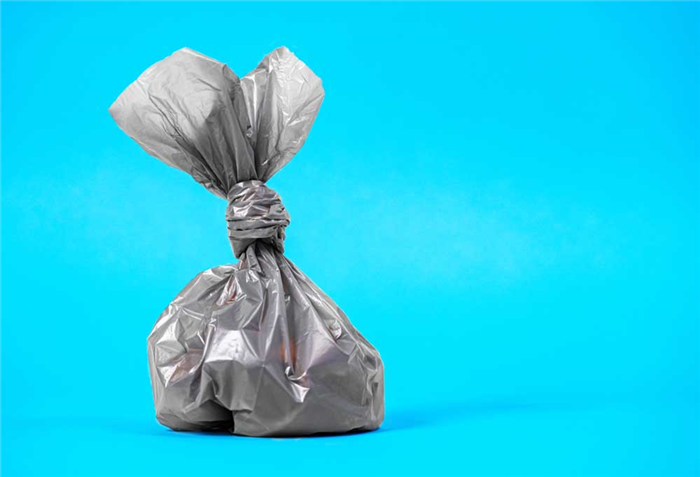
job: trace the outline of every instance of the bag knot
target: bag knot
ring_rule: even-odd
[[[272,189],[266,186],[264,182],[256,180],[251,180],[238,183],[227,194],[228,204],[226,211],[229,239],[236,258],[240,257],[251,244],[258,240],[271,244],[281,252],[284,251],[285,228],[290,222],[290,218],[278,194]]]

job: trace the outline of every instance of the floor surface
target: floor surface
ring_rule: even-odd
[[[6,420],[3,424],[3,476],[36,475],[233,475],[239,476],[296,475],[629,475],[698,475],[698,409],[609,406],[582,406],[532,405],[493,401],[479,403],[390,410],[384,425],[377,432],[340,436],[301,438],[250,438],[227,435],[177,433],[162,427],[151,419],[88,419]]]

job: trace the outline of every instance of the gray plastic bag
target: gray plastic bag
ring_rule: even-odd
[[[277,193],[264,183],[288,162],[303,145],[324,98],[321,80],[285,47],[272,51],[254,70],[240,80],[226,65],[186,48],[151,66],[119,96],[109,110],[117,124],[149,153],[169,165],[187,173],[213,193],[228,200],[226,215],[228,233],[238,264],[220,266],[202,272],[186,286],[160,316],[148,339],[149,366],[158,422],[175,430],[228,430],[237,434],[255,436],[301,435],[377,429],[384,418],[383,364],[376,349],[355,329],[340,308],[283,255],[284,230],[291,220]]]

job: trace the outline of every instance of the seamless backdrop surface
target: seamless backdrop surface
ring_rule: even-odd
[[[2,206],[2,475],[276,475],[287,474],[691,475],[699,473],[700,167],[700,8],[699,4],[419,3],[2,3]],[[327,97],[305,147],[271,182],[291,215],[285,253],[343,308],[358,329],[381,351],[386,368],[386,422],[378,432],[351,436],[272,440],[174,433],[154,422],[145,339],[160,312],[192,277],[211,266],[235,262],[227,240],[224,203],[186,176],[148,156],[114,125],[106,109],[124,88],[151,64],[185,45],[226,63],[241,77],[267,53],[281,44],[290,48],[323,79]]]

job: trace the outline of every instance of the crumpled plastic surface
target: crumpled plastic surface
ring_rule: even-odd
[[[151,66],[116,99],[109,112],[120,127],[154,157],[189,174],[213,193],[228,200],[226,215],[229,236],[238,264],[218,266],[200,273],[177,296],[158,319],[148,339],[149,362],[157,420],[175,430],[203,431],[227,429],[236,434],[255,436],[301,435],[378,429],[384,417],[383,365],[378,352],[352,325],[341,309],[283,254],[284,230],[290,219],[278,194],[264,183],[292,159],[304,143],[325,95],[319,78],[284,46],[270,53],[252,72],[240,79],[226,65],[186,48]]]

